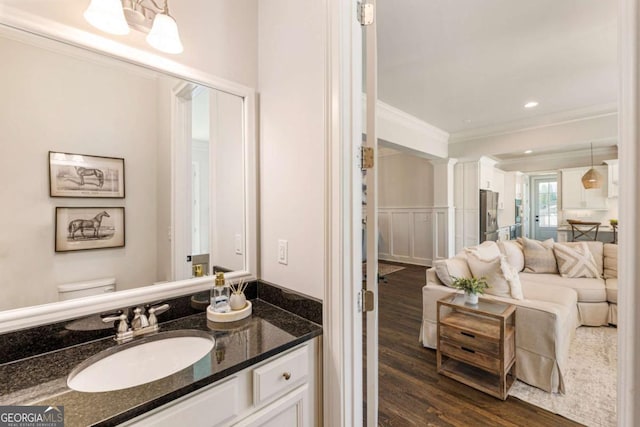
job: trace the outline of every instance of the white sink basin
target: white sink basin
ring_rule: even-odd
[[[95,355],[80,364],[72,371],[67,380],[68,386],[73,390],[85,392],[100,392],[118,390],[143,384],[163,378],[179,371],[193,364],[209,353],[213,349],[215,342],[213,337],[204,332],[198,331],[172,331],[158,334],[125,344],[113,347]]]

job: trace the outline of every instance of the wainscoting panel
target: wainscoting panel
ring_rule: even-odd
[[[391,238],[391,249],[394,256],[410,258],[411,256],[411,245],[413,216],[413,212],[391,212],[391,220],[392,232],[390,236]]]
[[[380,260],[395,261],[426,266],[430,266],[434,259],[447,258],[448,248],[447,229],[449,212],[448,208],[423,208],[399,207],[395,208],[379,208],[379,230],[380,234],[379,255]]]

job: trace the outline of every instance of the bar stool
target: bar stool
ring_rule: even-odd
[[[574,220],[567,220],[567,223],[571,226],[572,238],[572,242],[579,241],[596,241],[597,239],[599,228],[601,224],[600,222],[593,222]]]

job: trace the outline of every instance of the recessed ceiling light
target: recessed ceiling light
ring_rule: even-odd
[[[524,104],[524,108],[533,108],[538,106],[539,104],[539,103],[535,101],[531,101]]]
[[[533,150],[529,150],[531,149],[524,151],[524,154],[530,154],[534,151]]]
[[[465,119],[462,121],[466,124],[468,124],[472,123],[472,120],[471,119]]]

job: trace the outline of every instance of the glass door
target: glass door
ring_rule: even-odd
[[[536,240],[545,240],[549,238],[557,239],[558,214],[557,193],[557,176],[532,177],[532,188],[533,236]]]

